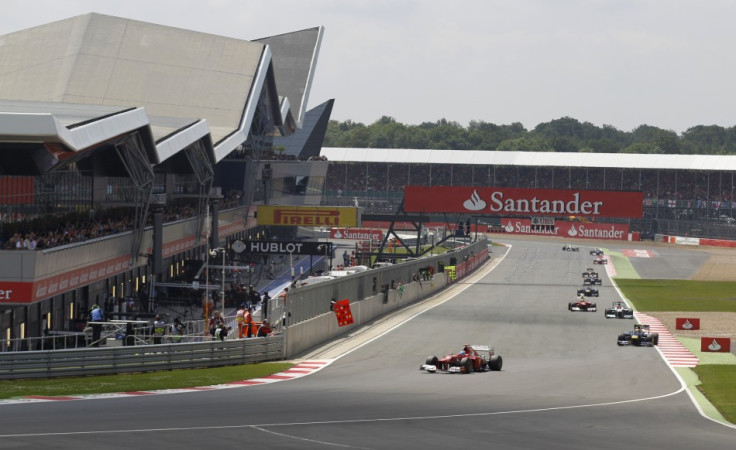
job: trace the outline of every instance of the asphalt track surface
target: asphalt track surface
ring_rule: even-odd
[[[615,336],[633,325],[631,320],[606,320],[601,309],[617,295],[602,267],[598,313],[570,312],[566,309],[591,259],[585,247],[580,253],[562,252],[560,244],[517,241],[493,270],[484,269],[426,304],[427,310],[404,317],[396,313],[397,326],[375,325],[375,337],[345,352],[334,346],[322,351],[323,356],[343,352],[331,365],[312,375],[285,382],[231,389],[128,398],[0,405],[0,448],[216,448],[240,446],[280,449],[319,449],[348,448],[377,449],[450,448],[573,449],[665,448],[670,449],[736,449],[736,430],[701,416],[676,376],[653,348],[616,347]],[[464,343],[491,344],[504,359],[503,371],[468,374],[431,374],[417,370],[427,356],[458,351]],[[494,249],[497,260],[502,252]]]

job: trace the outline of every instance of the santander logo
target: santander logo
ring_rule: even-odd
[[[509,221],[505,227],[505,231],[511,233],[514,231],[514,227],[512,223],[510,222]]]
[[[712,342],[708,347],[708,349],[712,351],[717,351],[721,350],[721,346],[714,338]]]
[[[693,328],[692,322],[691,324],[688,319],[687,321],[686,319],[685,323],[682,324],[682,328],[688,330]]]
[[[481,199],[479,195],[475,189],[470,198],[464,201],[463,205],[465,209],[473,211],[478,211],[484,209],[487,205],[485,201]]]
[[[578,235],[578,233],[577,229],[574,225],[570,227],[567,234],[572,237],[574,237]]]
[[[343,237],[342,233],[340,229],[337,229],[334,235],[334,238],[338,239],[342,239]]]

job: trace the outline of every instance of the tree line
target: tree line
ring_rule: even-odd
[[[426,122],[416,125],[405,125],[388,116],[384,116],[370,125],[347,120],[342,122],[333,120],[329,122],[324,142],[324,147],[479,150],[559,152],[626,153],[651,154],[736,154],[736,126],[726,128],[715,125],[699,125],[690,128],[680,135],[673,131],[642,124],[629,133],[608,125],[600,127],[588,122],[581,122],[573,118],[565,117],[537,125],[534,129],[528,130],[520,123],[498,125],[481,121],[471,121],[466,128],[458,123],[441,119],[434,123]]]

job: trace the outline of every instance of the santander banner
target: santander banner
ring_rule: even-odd
[[[383,234],[382,230],[365,229],[347,228],[331,228],[330,233],[330,239],[343,239],[362,240],[383,241]]]
[[[527,219],[511,219],[501,218],[501,224],[506,233],[519,234],[553,236],[575,238],[605,239],[616,240],[628,240],[628,234],[629,230],[628,225],[624,224],[583,223],[559,221],[555,221],[554,226],[545,227],[545,226],[532,225],[531,220]]]
[[[404,186],[404,211],[414,213],[470,213],[496,215],[525,215],[641,218],[643,214],[643,192],[534,189],[439,186],[431,187],[417,186]]]

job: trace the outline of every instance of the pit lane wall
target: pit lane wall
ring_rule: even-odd
[[[490,241],[484,239],[442,255],[427,257],[417,260],[351,275],[344,278],[306,286],[299,288],[293,293],[289,293],[287,310],[299,314],[301,305],[315,305],[314,299],[319,299],[324,312],[290,325],[286,328],[285,351],[285,358],[290,359],[309,349],[350,331],[374,319],[432,295],[469,274],[484,264],[491,256],[489,250]],[[339,327],[334,313],[329,310],[329,303],[332,298],[339,300],[349,298],[354,324]],[[430,279],[426,280],[419,276],[419,269],[432,265],[435,274]],[[367,287],[370,295],[357,299],[356,295]],[[441,262],[445,267],[445,272],[438,272],[438,266]],[[383,292],[382,286],[388,286],[388,290]],[[456,262],[455,266],[451,265],[452,260]],[[376,283],[375,294],[373,287]]]

